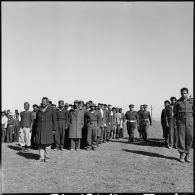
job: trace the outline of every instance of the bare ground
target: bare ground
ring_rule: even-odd
[[[35,159],[39,158],[37,150],[31,150],[27,153],[23,154],[19,152],[20,148],[16,143],[9,144],[4,142],[2,146],[2,193],[36,193],[40,192],[45,193],[81,192],[86,193],[104,192],[111,193],[127,192],[131,193],[136,192],[193,192],[193,163],[186,163],[182,164],[178,160],[179,155],[177,149],[168,149],[162,146],[162,132],[160,124],[155,121],[149,130],[149,142],[137,139],[134,144],[128,144],[126,139],[114,140],[110,142],[102,144],[96,151],[87,151],[83,150],[77,151],[71,151],[67,150],[63,151],[50,151],[51,162],[41,163]],[[134,137],[138,137],[137,130]],[[193,157],[193,149],[191,155]]]

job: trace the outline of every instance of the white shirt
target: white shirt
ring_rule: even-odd
[[[7,128],[8,118],[5,116],[4,115],[1,119],[1,124],[4,124],[5,126],[5,128]]]
[[[100,111],[103,119],[103,110],[101,108]]]

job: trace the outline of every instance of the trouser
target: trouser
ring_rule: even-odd
[[[1,134],[2,137],[1,138],[2,142],[5,142],[6,130],[6,128],[2,127],[2,136]]]
[[[175,118],[170,118],[169,121],[169,128],[170,126],[169,132],[169,136],[170,134],[169,139],[169,144],[172,148],[173,147],[177,148],[178,144],[178,130],[177,130]]]
[[[142,128],[142,123],[139,123],[138,132],[140,137],[142,137],[142,130],[143,126]]]
[[[19,143],[22,147],[26,145],[26,146],[30,147],[31,143],[31,135],[30,128],[27,128],[23,127],[25,128],[20,128],[19,135]]]
[[[103,127],[102,128],[102,141],[105,142],[106,141],[107,133],[107,127],[105,126]]]
[[[6,142],[9,143],[13,141],[13,135],[14,129],[14,125],[8,125],[6,132]]]
[[[112,139],[115,139],[116,133],[116,125],[112,125],[111,130],[111,135]]]
[[[35,121],[32,127],[31,141],[31,147],[34,148],[37,146],[35,142],[36,130],[36,126]]]
[[[134,122],[127,122],[127,130],[129,137],[129,141],[132,141],[130,142],[134,141],[134,134],[136,127],[136,123]]]
[[[65,121],[61,120],[59,120],[58,122],[57,120],[58,127],[55,137],[56,141],[56,145],[60,148],[62,148],[60,149],[64,148],[65,136],[66,132],[65,125]]]
[[[110,125],[108,125],[107,128],[106,136],[106,140],[109,141],[110,139],[110,128],[111,130]]]
[[[120,124],[117,124],[116,129],[116,139],[119,139],[119,134],[120,128]]]
[[[41,159],[44,159],[49,157],[49,151],[51,147],[50,145],[46,144],[40,144],[39,147],[39,154]]]
[[[186,154],[190,153],[190,150],[192,146],[193,140],[193,123],[191,120],[190,122],[186,120],[187,121],[183,121],[179,120],[178,122],[177,120],[178,136],[178,149],[179,153],[186,153]]]
[[[87,146],[87,127],[85,124],[84,127],[82,129],[82,136],[81,143],[81,147],[83,147],[83,148]]]
[[[87,147],[92,147],[97,145],[97,123],[88,123],[87,128]]]
[[[19,126],[15,126],[14,129],[14,142],[19,142],[19,133],[20,127]]]
[[[167,126],[164,126],[162,127],[163,131],[163,138],[165,139],[165,143],[167,147],[169,144],[169,129],[171,129]]]
[[[54,134],[53,137],[53,142],[51,146],[52,149],[56,148],[56,139]]]
[[[119,138],[123,138],[124,137],[123,128],[120,128],[119,134]]]
[[[142,131],[142,135],[144,140],[147,140],[148,132],[149,124],[143,124]]]
[[[70,144],[70,148],[72,149],[76,149],[74,150],[79,149],[80,149],[80,140],[82,139],[78,138],[74,138],[76,139],[71,138]]]

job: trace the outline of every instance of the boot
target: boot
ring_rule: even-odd
[[[185,158],[184,153],[180,153],[180,160],[179,161],[183,163],[185,162],[184,158],[184,156]]]
[[[189,154],[190,153],[186,154],[185,159],[186,162],[191,163],[191,159],[189,158]]]

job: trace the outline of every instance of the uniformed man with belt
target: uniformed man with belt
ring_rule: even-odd
[[[144,110],[140,113],[140,117],[142,125],[142,131],[141,129],[142,135],[144,140],[146,141],[147,139],[149,124],[152,125],[152,121],[151,118],[150,113],[151,112],[147,111],[147,106],[145,103],[143,106]]]
[[[192,148],[193,138],[193,103],[192,99],[188,97],[188,90],[187,88],[183,88],[180,90],[181,94],[181,98],[177,100],[175,111],[176,122],[178,130],[178,150],[180,154],[180,162],[191,162],[190,157],[189,159],[190,152],[191,146]]]
[[[129,107],[130,110],[126,112],[125,117],[126,122],[127,120],[127,129],[129,137],[129,138],[128,142],[131,143],[134,141],[134,132],[136,128],[136,127],[139,123],[139,119],[138,115],[136,111],[134,111],[134,105],[132,104],[130,104]]]

